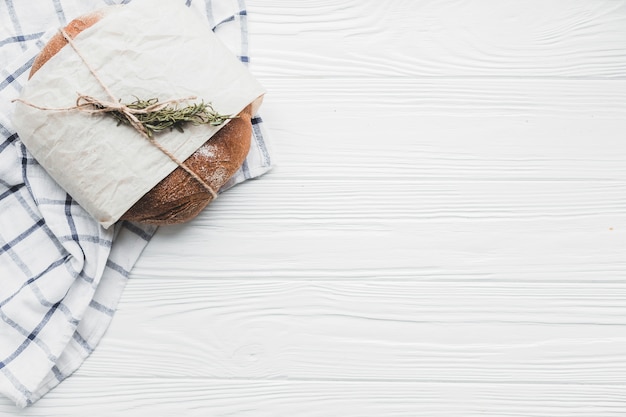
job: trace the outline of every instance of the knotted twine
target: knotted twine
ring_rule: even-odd
[[[55,108],[40,106],[34,104],[18,98],[12,101],[18,101],[31,107],[42,110],[65,111],[69,111],[76,110],[91,114],[99,113],[118,112],[122,114],[136,131],[203,186],[211,195],[213,199],[217,198],[217,194],[213,188],[197,174],[151,136],[148,133],[140,121],[135,114],[147,114],[159,111],[165,108],[169,105],[196,99],[198,97],[192,96],[184,98],[167,100],[162,102],[158,102],[141,109],[137,109],[131,108],[119,101],[102,80],[78,48],[72,38],[66,33],[64,29],[58,29],[61,34],[76,53],[99,84],[109,97],[110,100],[103,100],[87,95],[79,94],[75,106],[64,108]]]

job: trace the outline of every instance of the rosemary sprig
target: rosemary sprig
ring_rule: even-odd
[[[229,119],[235,118],[236,116],[218,114],[210,104],[202,102],[193,104],[180,108],[170,105],[160,109],[143,113],[136,113],[134,114],[143,126],[148,136],[152,137],[154,133],[157,133],[167,129],[176,129],[183,133],[183,126],[187,123],[191,123],[195,125],[208,124],[214,126],[220,125]],[[153,98],[146,100],[137,99],[133,102],[125,106],[134,110],[143,110],[158,103],[158,98]],[[118,124],[130,124],[129,120],[123,112],[117,111],[112,111],[108,113],[118,120]]]

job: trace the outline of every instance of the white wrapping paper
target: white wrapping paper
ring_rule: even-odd
[[[264,90],[247,69],[215,36],[206,23],[182,4],[160,2],[157,7],[148,0],[135,0],[131,4],[118,7],[106,14],[102,20],[79,34],[75,39],[76,46],[112,93],[124,103],[130,103],[137,97],[144,99],[158,97],[160,101],[191,96],[212,104],[215,110],[223,114],[237,114],[251,102],[255,111],[260,104]],[[117,120],[105,115],[89,115],[83,112],[38,110],[17,101],[13,121],[20,138],[37,160],[66,191],[105,228],[113,224],[140,198],[177,167],[175,163],[128,125],[117,126]],[[74,106],[79,93],[109,100],[107,96],[76,52],[68,44],[35,73],[22,92],[20,99],[40,106],[62,108]],[[187,125],[183,134],[175,130],[156,134],[157,140],[180,160],[185,160],[223,126]]]

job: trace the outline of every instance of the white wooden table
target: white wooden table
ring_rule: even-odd
[[[277,166],[270,174],[229,191],[189,225],[161,228],[133,271],[112,326],[99,347],[79,371],[34,406],[22,411],[0,398],[0,416],[248,416],[252,417],[577,416],[626,416],[626,0],[554,0],[334,1],[248,0],[251,68],[269,91],[262,112],[272,136]]]

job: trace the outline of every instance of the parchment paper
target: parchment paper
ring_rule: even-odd
[[[193,95],[212,104],[215,110],[223,114],[237,114],[251,102],[255,111],[260,104],[264,90],[247,69],[215,36],[207,23],[181,4],[159,1],[158,6],[148,0],[136,0],[128,5],[116,7],[97,23],[79,34],[75,39],[76,45],[114,95],[126,103],[134,102],[135,96],[144,99],[158,97],[161,101]],[[13,122],[20,138],[36,159],[61,186],[91,215],[106,229],[113,224],[140,198],[178,166],[126,124],[119,126],[111,116],[90,115],[77,111],[62,112],[37,110],[17,101]],[[68,45],[51,58],[31,79],[24,88],[20,98],[40,106],[60,108],[74,106],[78,93],[109,99],[75,51]],[[187,158],[222,127],[187,125],[183,134],[175,130],[157,134],[156,138],[181,161]]]

